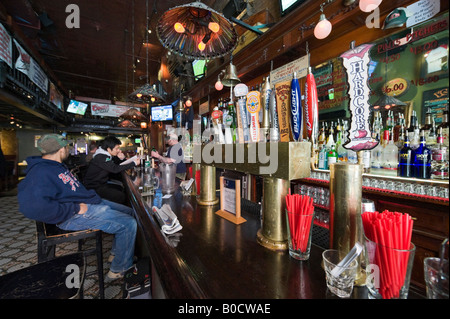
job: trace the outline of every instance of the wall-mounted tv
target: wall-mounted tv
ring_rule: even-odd
[[[301,4],[305,2],[307,0],[279,0],[281,15],[284,15],[290,12]]]
[[[151,114],[152,122],[163,121],[172,121],[173,119],[173,109],[172,105],[168,104],[170,105],[155,106],[151,108]]]
[[[69,107],[68,105],[67,112],[82,115],[84,115],[86,111],[88,105],[87,103],[83,103],[75,100],[70,100]]]

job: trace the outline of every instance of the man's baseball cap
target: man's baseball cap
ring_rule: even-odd
[[[54,134],[47,134],[43,136],[37,141],[37,147],[42,154],[46,154],[53,153],[66,146],[68,143],[62,135]]]

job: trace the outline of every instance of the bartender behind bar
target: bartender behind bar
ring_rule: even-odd
[[[181,145],[178,140],[178,136],[174,133],[170,133],[168,137],[167,144],[169,147],[167,153],[167,157],[162,156],[156,151],[151,151],[151,156],[155,158],[164,163],[169,164],[176,163],[176,177],[181,180],[185,180],[187,171],[185,162],[184,161],[184,153]]]

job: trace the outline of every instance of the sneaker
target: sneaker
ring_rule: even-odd
[[[121,273],[117,273],[110,271],[107,274],[107,276],[108,278],[113,280],[122,278],[124,277],[124,273],[123,272]]]

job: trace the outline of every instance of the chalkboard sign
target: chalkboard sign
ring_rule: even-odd
[[[436,89],[428,90],[423,92],[422,102],[423,110],[422,114],[423,116],[422,123],[426,122],[425,121],[425,114],[428,109],[431,109],[432,117],[435,119],[436,125],[442,123],[442,119],[444,110],[448,107],[449,99],[448,91],[448,87],[442,87]]]
[[[246,222],[246,219],[241,217],[241,188],[239,179],[232,179],[221,176],[220,179],[220,204],[221,208],[216,214],[236,224],[240,224]]]

